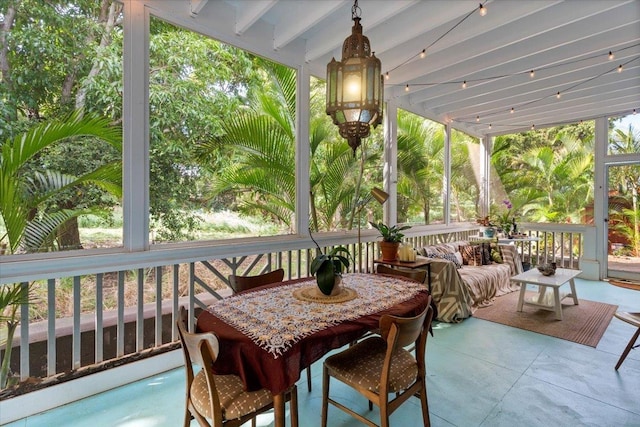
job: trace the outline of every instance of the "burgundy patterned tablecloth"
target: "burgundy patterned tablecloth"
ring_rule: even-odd
[[[384,314],[411,316],[419,314],[428,304],[428,293],[424,285],[389,276],[365,274],[350,274],[343,277],[343,285],[356,290],[358,298],[343,303],[329,304],[300,301],[293,296],[294,289],[315,284],[315,279],[302,279],[266,286],[227,298],[211,306],[200,314],[197,324],[199,331],[213,331],[220,341],[220,354],[214,365],[215,372],[219,374],[235,374],[240,375],[248,391],[266,388],[275,394],[283,392],[299,379],[300,372],[331,350],[346,345],[369,331],[377,328],[380,317]]]

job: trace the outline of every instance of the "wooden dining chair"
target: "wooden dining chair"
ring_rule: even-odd
[[[376,273],[379,274],[395,275],[395,276],[408,278],[416,281],[420,283],[426,283],[427,275],[430,271],[419,269],[400,269],[392,268],[388,266],[379,263],[376,267]],[[432,299],[431,305],[433,310],[433,319],[436,319],[437,315],[437,306]],[[429,330],[433,337],[433,331],[431,326]]]
[[[178,331],[184,355],[186,374],[186,403],[184,419],[184,427],[190,426],[192,418],[195,418],[200,426],[213,427],[237,427],[251,420],[254,427],[256,416],[273,408],[273,401],[271,392],[265,389],[251,392],[245,392],[242,380],[237,375],[215,375],[212,370],[213,364],[217,358],[219,351],[219,343],[217,337],[212,333],[188,333],[186,326],[188,313],[185,308],[181,307],[177,323]],[[285,399],[290,402],[291,423],[293,427],[298,427],[298,414],[297,389],[295,385],[286,393]],[[195,374],[194,365],[200,366],[200,371]]]
[[[379,263],[376,267],[376,272],[379,274],[384,274],[398,276],[408,278],[416,281],[420,283],[425,283],[427,276],[427,271],[420,269],[400,269],[392,268],[388,266]]]
[[[229,280],[230,286],[234,294],[257,287],[269,284],[283,281],[285,272],[282,268],[281,268],[262,274],[250,276],[229,275]]]
[[[617,312],[613,315],[619,319],[636,327],[637,329],[634,335],[633,335],[618,361],[615,367],[615,371],[619,368],[631,350],[639,346],[640,344],[636,345],[635,344],[637,340],[640,335],[640,313],[622,312]]]
[[[403,403],[414,395],[418,396],[421,402],[424,425],[429,426],[430,422],[427,397],[425,360],[427,333],[432,320],[433,310],[429,303],[426,309],[416,317],[406,318],[387,315],[382,316],[379,323],[381,335],[368,338],[325,360],[323,370],[323,393],[321,426],[326,427],[329,403],[344,411],[365,424],[377,427],[377,425],[344,405],[329,397],[330,376],[353,388],[369,400],[380,408],[381,427],[389,427],[389,416]],[[414,354],[403,347],[414,345]]]
[[[250,276],[245,276],[229,275],[229,282],[234,294],[268,284],[275,283],[283,281],[285,272],[282,268],[280,268],[270,272],[262,274]],[[306,369],[308,391],[312,392],[311,369],[310,367]]]

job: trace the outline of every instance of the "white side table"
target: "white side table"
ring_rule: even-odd
[[[522,312],[524,304],[555,312],[557,320],[562,320],[562,306],[561,301],[568,296],[572,297],[575,306],[579,304],[575,287],[574,278],[583,271],[570,269],[558,268],[553,276],[544,276],[536,269],[532,269],[512,277],[510,280],[521,283],[521,287],[517,307],[517,311]],[[529,284],[539,286],[539,294],[529,299],[525,298],[526,289]],[[561,296],[560,293],[560,287],[567,283],[570,285],[571,293]],[[545,298],[547,288],[553,288],[553,298]]]

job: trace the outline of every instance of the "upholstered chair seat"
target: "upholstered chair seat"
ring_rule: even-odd
[[[262,408],[272,403],[272,397],[270,392],[265,389],[253,392],[245,392],[243,389],[243,384],[239,377],[235,375],[215,375],[215,384],[224,420],[239,419],[245,415],[256,412]],[[191,388],[191,400],[193,405],[197,411],[206,417],[212,419],[209,389],[204,371],[200,371],[194,378]]]
[[[332,372],[332,376],[341,381],[348,384],[355,383],[368,390],[376,392],[380,391],[380,374],[383,368],[387,347],[387,341],[378,336],[374,336],[363,341],[338,354],[332,356],[326,359],[325,364]],[[389,392],[399,392],[407,389],[414,383],[418,374],[417,362],[411,352],[399,347],[394,353],[389,375]]]

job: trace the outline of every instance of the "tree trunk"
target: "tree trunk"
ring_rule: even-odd
[[[0,26],[0,74],[2,83],[6,86],[8,92],[10,92],[12,87],[11,72],[8,56],[7,36],[10,32],[15,20],[17,7],[20,1],[16,0],[15,2],[9,2],[4,18]],[[13,121],[17,119],[17,113],[16,106],[12,104],[11,109],[7,109],[7,121]]]
[[[102,0],[99,22],[103,27],[103,32],[99,47],[96,52],[97,54],[93,63],[90,71],[83,83],[79,88],[76,94],[76,100],[75,105],[76,109],[83,109],[86,101],[87,87],[99,73],[101,68],[101,54],[104,50],[111,42],[111,33],[122,8],[121,4],[111,0]],[[92,34],[90,42],[93,42],[94,37]]]
[[[57,241],[60,249],[62,250],[83,249],[80,239],[78,223],[77,217],[73,217],[65,222],[58,228],[57,233]]]

